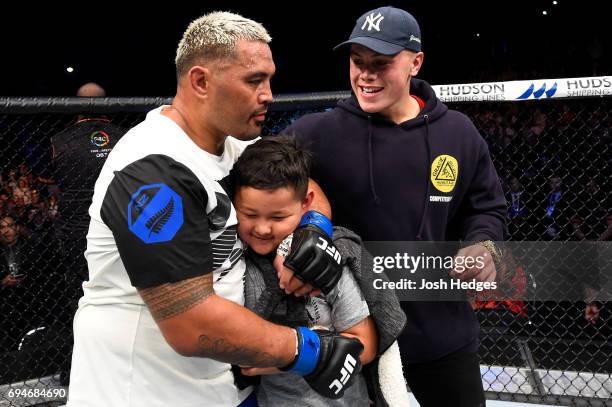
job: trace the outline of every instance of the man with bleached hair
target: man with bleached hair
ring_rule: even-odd
[[[148,113],[146,119],[126,133],[109,156],[95,185],[86,253],[90,279],[83,284],[84,293],[74,319],[74,346],[68,406],[183,406],[256,406],[251,387],[239,386],[230,364],[255,367],[275,367],[304,376],[309,385],[318,392],[336,391],[329,397],[340,397],[360,370],[360,341],[301,327],[291,328],[269,323],[244,307],[243,278],[245,269],[241,241],[236,237],[237,217],[228,192],[221,184],[248,143],[259,135],[272,95],[269,82],[275,71],[267,32],[260,24],[235,14],[214,11],[192,22],[184,34],[176,54],[177,93],[171,106],[162,106]],[[308,213],[295,231],[291,251],[284,262],[303,283],[286,287],[302,293],[317,287],[325,292],[333,289],[341,274],[342,266],[318,245],[322,239],[328,247],[333,243],[325,231],[332,228],[329,219],[319,212]],[[347,360],[357,361],[353,371],[339,383],[338,374]]]

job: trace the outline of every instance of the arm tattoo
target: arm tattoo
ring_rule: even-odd
[[[158,323],[182,313],[202,302],[214,293],[212,277],[212,272],[206,275],[173,283],[167,283],[159,286],[138,290],[153,316]],[[254,367],[281,367],[288,364],[282,358],[271,354],[267,352],[250,349],[235,343],[234,338],[222,338],[201,334],[198,339],[197,350],[197,356],[209,358],[228,363],[248,365]]]
[[[223,338],[212,338],[206,335],[201,335],[198,340],[198,346],[199,352],[198,356],[203,357],[211,358],[228,363],[246,365],[253,367],[282,367],[288,364],[280,357],[273,355],[267,352],[238,346]]]
[[[167,319],[180,314],[186,311],[200,303],[214,293],[212,277],[212,272],[205,275],[185,280],[175,283],[168,283],[158,286],[139,290],[140,294],[147,305],[152,315],[157,322]]]

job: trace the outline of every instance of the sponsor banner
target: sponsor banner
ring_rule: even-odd
[[[603,97],[612,95],[612,76],[546,79],[520,81],[496,82],[463,84],[437,85],[432,86],[438,97],[444,102],[502,101],[514,101],[557,98],[591,97],[598,96]]]

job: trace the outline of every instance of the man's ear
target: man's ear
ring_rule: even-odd
[[[416,76],[421,68],[424,60],[424,53],[422,52],[418,52],[414,57],[414,58],[411,65],[410,76]]]
[[[209,68],[204,67],[196,65],[191,68],[187,74],[189,83],[188,84],[189,88],[199,97],[205,98],[208,96],[210,79],[211,79],[211,73]]]
[[[314,198],[314,194],[315,194],[313,190],[309,188],[307,191],[306,195],[302,201],[302,207],[303,213],[304,213],[308,212],[311,208]]]

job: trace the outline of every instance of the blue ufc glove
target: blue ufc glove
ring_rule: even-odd
[[[298,227],[294,232],[291,247],[291,251],[284,261],[284,265],[292,270],[295,276],[306,283],[310,283],[315,287],[320,289],[325,293],[329,293],[336,285],[342,274],[342,257],[332,242],[331,238],[333,231],[331,221],[323,215],[315,211],[309,211],[303,217]]]
[[[323,396],[332,399],[338,399],[342,397],[346,389],[350,387],[361,370],[360,354],[363,350],[363,346],[359,340],[342,336],[329,331],[319,330],[313,330],[303,327],[296,328],[298,340],[298,352],[293,363],[281,370],[291,372],[303,376],[306,382],[316,391]]]

